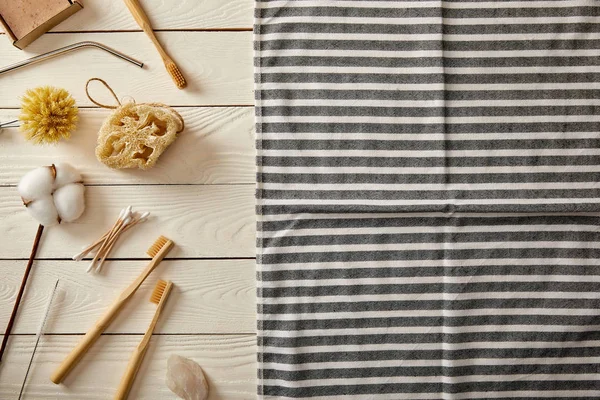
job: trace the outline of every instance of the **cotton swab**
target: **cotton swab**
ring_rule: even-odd
[[[98,246],[102,244],[115,228],[117,224],[122,218],[125,212],[125,209],[121,210],[121,211],[117,220],[110,230],[105,233],[102,237],[79,253],[71,258],[76,261],[80,261],[91,251]]]
[[[144,212],[141,216],[137,217],[133,215],[129,217],[124,221],[123,226],[117,233],[116,235],[113,235],[112,239],[108,239],[109,243],[108,247],[101,259],[99,263],[95,266],[95,272],[100,272],[103,265],[107,257],[110,253],[119,236],[131,228],[139,223],[146,221],[150,214],[149,212]]]
[[[114,237],[115,232],[119,230],[123,223],[123,221],[126,217],[131,211],[130,206],[121,211],[117,220],[113,226],[104,236],[104,240],[97,242],[100,246],[100,247],[96,254],[92,259],[87,269],[87,272],[91,272],[95,267],[98,260],[105,250],[106,243],[110,241]]]
[[[100,257],[98,264],[95,266],[96,272],[100,272],[103,264],[123,230],[123,228],[130,224],[132,219],[129,214],[122,222],[118,227],[117,231],[111,236],[104,242],[103,247],[99,250],[97,255],[99,258],[102,253],[101,259]]]
[[[86,272],[100,272],[101,268],[121,235],[136,225],[147,220],[150,215],[149,211],[141,214],[132,211],[132,206],[129,206],[121,211],[117,219],[113,225],[103,236],[74,256],[72,260],[80,261],[91,252],[98,248],[91,260]]]
[[[101,269],[107,257],[111,251],[117,239],[120,235],[139,223],[146,221],[150,213],[146,212],[139,217],[126,222],[121,230],[119,231],[117,236],[113,236],[105,253],[100,261],[95,268],[95,272],[100,272]]]
[[[102,244],[96,255],[92,260],[87,270],[88,273],[95,268],[97,263],[100,259],[107,249],[108,245],[112,239],[118,237],[118,233],[121,229],[124,224],[130,220],[132,208],[133,207],[129,206],[121,212],[118,219],[113,226],[106,239]]]
[[[54,287],[48,298],[46,309],[45,311],[36,335],[36,340],[24,379],[21,388],[18,399],[21,400],[22,396],[28,376],[36,353],[37,348],[44,330],[45,325],[49,316],[54,297],[57,291],[59,280],[56,280]]]

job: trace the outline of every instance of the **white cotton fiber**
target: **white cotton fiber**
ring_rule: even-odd
[[[74,167],[64,162],[51,167],[41,167],[28,172],[20,181],[17,189],[31,215],[43,225],[48,226],[54,225],[60,222],[73,222],[82,215],[85,207],[84,196],[84,188],[81,175]]]
[[[22,177],[17,188],[19,194],[25,202],[42,197],[52,193],[54,181],[51,168],[47,167],[40,167],[29,172]]]
[[[80,217],[84,211],[85,207],[84,198],[84,191],[85,189],[83,185],[78,183],[72,183],[61,187],[56,190],[53,195],[54,199],[54,204],[59,215],[62,221],[66,222],[70,222],[74,221]]]
[[[47,227],[50,226],[55,225],[59,223],[57,210],[54,204],[52,195],[48,194],[31,202],[27,207],[28,212],[41,224]]]
[[[55,165],[56,169],[56,176],[54,184],[54,189],[59,188],[68,184],[76,182],[82,182],[82,177],[80,173],[73,167],[69,164],[65,163],[60,163]]]

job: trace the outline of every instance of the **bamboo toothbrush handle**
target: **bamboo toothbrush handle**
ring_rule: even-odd
[[[67,375],[80,360],[85,353],[107,327],[116,315],[120,309],[135,292],[148,276],[174,246],[173,242],[169,241],[162,247],[150,262],[142,273],[137,277],[135,281],[126,288],[106,312],[86,334],[80,342],[54,372],[51,376],[51,381],[56,384],[61,383]]]
[[[128,396],[131,389],[133,385],[134,380],[141,365],[146,352],[148,347],[147,345],[141,346],[146,341],[143,340],[134,352],[128,364],[125,372],[120,383],[114,398],[116,400],[125,400]],[[144,335],[144,339],[147,337]]]
[[[67,375],[80,360],[86,352],[108,326],[122,306],[124,305],[125,301],[120,298],[114,302],[106,312],[84,336],[78,344],[69,354],[53,373],[50,378],[53,383],[58,384],[62,382]]]
[[[114,400],[126,400],[133,384],[137,373],[142,363],[144,357],[149,346],[150,341],[161,312],[172,289],[173,285],[170,281],[167,285],[155,312],[154,316],[144,336],[132,355],[115,395]]]
[[[155,35],[148,17],[143,9],[137,0],[124,0],[124,2],[138,24],[147,35],[152,41],[159,52],[163,60],[170,58],[158,40]]]

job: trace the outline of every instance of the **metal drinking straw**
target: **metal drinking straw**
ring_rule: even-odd
[[[85,47],[93,47],[101,49],[111,54],[116,57],[131,63],[143,69],[144,64],[126,55],[100,43],[92,41],[83,41],[66,46],[52,51],[9,65],[0,69],[0,75],[11,71],[61,55]]]

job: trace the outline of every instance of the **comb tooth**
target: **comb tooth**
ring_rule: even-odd
[[[160,301],[167,285],[167,282],[163,280],[159,279],[151,295],[150,300],[153,303],[158,304]]]
[[[151,258],[155,257],[161,249],[167,242],[168,240],[170,240],[163,236],[160,236],[153,244],[148,250],[147,253]]]

